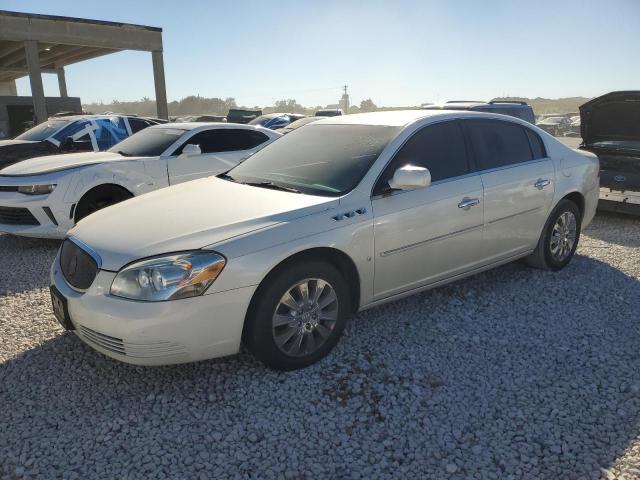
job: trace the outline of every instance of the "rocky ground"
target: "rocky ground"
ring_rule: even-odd
[[[123,365],[96,353],[56,324],[50,311],[48,270],[58,244],[0,236],[0,479],[26,478],[285,479],[411,478],[432,479],[640,479],[640,219],[600,214],[582,237],[578,254],[570,266],[558,273],[538,271],[517,263],[356,315],[336,350],[325,360],[303,371],[280,373],[269,371],[248,355],[172,367],[144,368]]]

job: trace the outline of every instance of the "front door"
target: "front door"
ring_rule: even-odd
[[[480,176],[474,173],[468,161],[464,140],[459,122],[449,121],[428,126],[418,131],[404,144],[384,171],[373,192],[372,206],[374,215],[375,261],[374,293],[377,300],[447,278],[472,269],[482,263],[483,188]],[[396,169],[408,164],[429,168],[433,183],[427,187],[411,191],[388,191],[388,182]]]

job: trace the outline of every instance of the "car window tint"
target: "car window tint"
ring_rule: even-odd
[[[514,123],[495,120],[466,120],[465,122],[472,145],[475,158],[479,169],[483,170],[511,165],[530,160],[533,158],[528,138],[523,127]]]
[[[374,190],[374,195],[380,194],[388,189],[388,181],[392,178],[395,171],[405,165],[412,165],[428,168],[433,182],[466,174],[470,172],[464,139],[461,128],[458,122],[447,122],[428,126],[423,128],[414,134],[400,149],[386,168]]]
[[[131,128],[132,134],[137,132],[151,125],[151,123],[145,120],[133,118],[129,118],[128,120]]]
[[[525,130],[529,138],[534,159],[546,158],[546,150],[543,142],[539,135],[531,130],[527,128]]]
[[[194,144],[198,145],[203,153],[210,153],[245,150],[253,148],[268,140],[267,136],[261,132],[251,130],[235,129],[217,129],[199,132],[189,139],[185,144]],[[183,146],[176,153],[181,153]]]

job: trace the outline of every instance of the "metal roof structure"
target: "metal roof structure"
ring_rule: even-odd
[[[15,79],[28,75],[30,79],[35,111],[38,122],[42,122],[47,118],[42,85],[41,73],[54,73],[58,75],[61,96],[67,97],[64,67],[76,63],[112,53],[127,50],[148,51],[152,53],[153,68],[158,116],[162,118],[168,117],[163,61],[162,28],[115,22],[46,15],[21,13],[0,10],[0,85],[12,84],[15,92]]]

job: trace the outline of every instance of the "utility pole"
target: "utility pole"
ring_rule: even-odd
[[[343,88],[343,92],[344,92],[342,96],[341,103],[345,114],[348,114],[348,112],[350,105],[349,96],[347,92],[348,85],[344,85]]]

